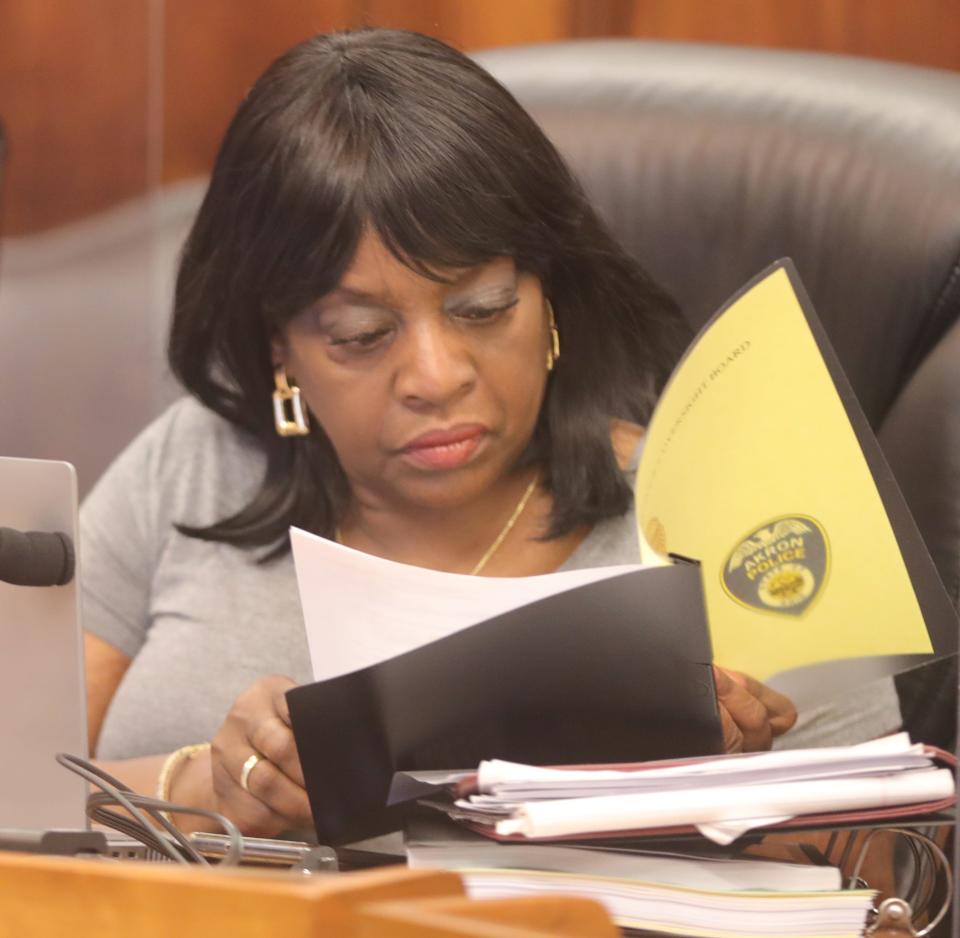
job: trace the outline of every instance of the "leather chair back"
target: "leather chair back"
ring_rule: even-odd
[[[618,238],[677,299],[695,328],[749,278],[780,256],[792,257],[912,510],[955,605],[960,597],[960,288],[960,74],[836,55],[635,40],[596,40],[499,49],[477,55],[537,119],[567,159]]]

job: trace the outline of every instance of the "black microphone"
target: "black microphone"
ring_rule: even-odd
[[[71,539],[64,533],[22,532],[8,528],[0,528],[0,581],[22,586],[56,586],[68,584],[73,578],[75,570],[75,552]]]

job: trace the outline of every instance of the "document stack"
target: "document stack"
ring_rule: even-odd
[[[761,842],[768,830],[804,830],[887,823],[927,817],[954,804],[955,783],[949,755],[898,735],[856,746],[600,767],[541,768],[497,761],[483,762],[477,774],[438,782],[437,795],[423,802],[443,812],[448,819],[412,821],[406,837],[410,865],[454,868],[462,874],[472,896],[487,897],[559,893],[589,896],[602,902],[624,929],[722,938],[728,935],[836,936],[863,934],[878,896],[870,887],[845,889],[839,868],[815,864],[797,846]]]

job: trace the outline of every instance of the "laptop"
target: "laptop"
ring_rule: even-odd
[[[46,587],[16,586],[0,581],[0,829],[86,828],[84,781],[55,762],[56,752],[87,756],[86,707],[77,577],[66,585]],[[0,527],[22,531],[63,532],[77,545],[77,485],[74,467],[64,462],[0,457]]]

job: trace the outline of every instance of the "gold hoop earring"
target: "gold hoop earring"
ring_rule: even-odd
[[[556,323],[552,304],[548,298],[546,301],[550,334],[550,345],[548,348],[546,359],[546,368],[547,372],[551,372],[560,356],[560,345],[559,334]]]
[[[282,437],[301,436],[308,435],[310,431],[307,413],[300,389],[296,384],[290,385],[284,367],[279,365],[274,371],[275,389],[272,396],[275,427],[277,434]]]

